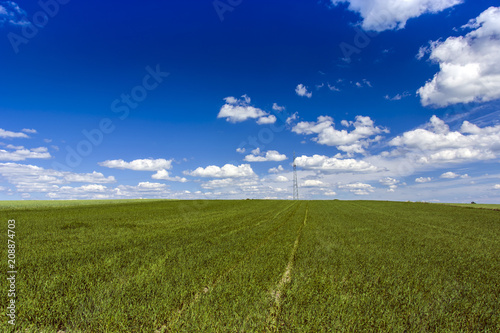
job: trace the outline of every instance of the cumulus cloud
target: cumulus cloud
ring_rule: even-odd
[[[19,26],[31,24],[26,19],[27,14],[24,10],[20,8],[18,4],[12,1],[2,1],[0,4],[0,26],[7,24],[15,25]]]
[[[425,164],[437,162],[445,163],[448,162],[460,162],[476,160],[484,160],[496,158],[500,152],[500,125],[481,128],[465,120],[458,131],[451,131],[448,125],[442,120],[435,116],[432,116],[429,123],[425,127],[403,133],[403,135],[396,137],[389,142],[389,145],[400,147],[419,156],[417,162]]]
[[[109,199],[132,198],[140,198],[144,197],[155,198],[165,198],[169,193],[166,185],[160,183],[140,182],[137,186],[129,185],[121,185],[114,188],[101,185],[93,184],[76,187],[67,186],[57,187],[52,191],[47,193],[47,197],[53,199]]]
[[[315,170],[328,173],[355,172],[375,172],[379,170],[373,165],[365,161],[361,161],[353,159],[340,159],[333,157],[329,157],[322,155],[318,155],[308,156],[302,155],[304,156],[297,157],[295,160],[296,165],[306,170]]]
[[[290,180],[287,177],[283,176],[279,175],[281,176],[277,176],[275,179],[276,181],[281,182],[287,182]]]
[[[262,117],[258,118],[257,120],[257,124],[261,125],[270,124],[274,124],[276,122],[277,118],[273,115],[268,115],[270,116]]]
[[[446,179],[450,179],[463,178],[461,179],[469,178],[469,176],[470,175],[466,174],[461,175],[450,171],[451,172],[446,172],[440,175],[440,178]]]
[[[366,30],[378,31],[378,32],[386,30],[403,29],[409,19],[417,17],[427,13],[437,13],[464,2],[461,0],[407,0],[403,1],[385,0],[331,0],[334,5],[347,2],[349,10],[359,13],[362,18],[362,28]]]
[[[453,172],[446,172],[442,174],[441,174],[440,178],[450,179],[454,179],[459,177],[459,175]]]
[[[222,167],[211,165],[205,168],[199,167],[193,171],[185,171],[184,174],[196,177],[217,178],[235,178],[252,177],[256,175],[249,164],[243,164],[236,166],[231,164],[227,164]]]
[[[0,138],[29,138],[29,136],[24,133],[20,132],[14,132],[5,130],[0,128]]]
[[[140,159],[134,160],[130,162],[126,162],[121,159],[116,160],[109,160],[102,162],[97,163],[103,167],[120,169],[124,170],[125,169],[137,171],[153,171],[168,170],[172,168],[172,160],[160,159]]]
[[[494,189],[499,190],[500,190],[500,184],[495,184],[493,187]]]
[[[260,152],[260,148],[259,150],[258,148],[253,151],[252,150],[252,154],[246,155],[244,160],[248,162],[259,162],[278,161],[282,161],[287,159],[287,156],[284,154],[280,154],[278,151],[274,150],[270,150],[266,152]]]
[[[21,132],[32,134],[36,134],[37,132],[37,130],[33,129],[29,129],[25,128],[21,130],[23,131]]]
[[[326,185],[326,184],[319,180],[307,179],[309,180],[305,180],[301,185],[301,187],[325,187]]]
[[[250,105],[251,99],[246,95],[241,96],[244,99],[238,99],[231,96],[224,99],[226,103],[221,108],[217,117],[218,118],[225,118],[227,122],[233,123],[237,123],[245,121],[249,119],[256,119],[258,125],[271,124],[276,122],[276,117],[260,109]]]
[[[303,134],[307,135],[316,134],[317,136],[312,140],[323,145],[334,146],[338,149],[346,152],[350,154],[357,153],[364,153],[366,148],[373,142],[379,141],[382,137],[376,134],[386,133],[390,132],[386,129],[375,126],[373,120],[369,117],[361,116],[357,115],[354,122],[344,120],[340,123],[346,127],[353,127],[354,129],[350,132],[344,129],[340,130],[335,129],[333,118],[326,116],[322,116],[318,117],[316,122],[300,122],[293,127],[292,131],[298,134]]]
[[[362,182],[358,182],[356,183],[341,185],[339,185],[338,188],[343,189],[349,190],[352,193],[356,195],[368,195],[373,192],[374,192],[375,188],[369,184],[361,183]]]
[[[0,163],[0,174],[10,183],[16,186],[18,192],[48,192],[59,189],[58,185],[63,185],[71,183],[92,183],[96,184],[113,183],[117,180],[112,176],[106,177],[101,173],[96,172],[90,173],[77,173],[47,169],[38,166],[13,163]]]
[[[312,97],[312,92],[308,91],[307,87],[302,84],[298,84],[295,90],[295,91],[298,96],[310,98]]]
[[[397,189],[398,185],[401,182],[398,180],[390,177],[386,177],[384,178],[379,180],[379,183],[384,186],[387,186],[389,192],[393,192]]]
[[[246,149],[244,148],[237,148],[236,151],[237,152],[243,154],[241,153],[245,153]]]
[[[420,183],[424,183],[431,182],[432,180],[432,178],[430,177],[419,177],[415,179],[415,182]]]
[[[6,149],[7,148],[15,149],[13,151],[9,151],[0,149],[0,161],[23,161],[27,159],[49,159],[52,157],[48,151],[47,147],[41,147],[37,148],[27,149],[21,146],[17,146],[7,145]]]
[[[268,170],[269,173],[279,173],[284,171],[284,167],[283,169],[282,165],[277,166],[279,167],[275,167]]]
[[[153,176],[152,174],[152,179],[161,180],[165,180],[179,182],[183,182],[181,183],[187,182],[187,179],[186,178],[177,176],[173,177],[170,176],[168,171],[164,169],[160,170],[158,170]]]
[[[450,37],[444,41],[432,41],[429,46],[420,50],[418,57],[422,58],[425,53],[430,53],[430,60],[440,65],[440,71],[434,77],[418,90],[422,105],[427,106],[431,105],[442,107],[458,103],[485,102],[500,98],[500,63],[497,58],[500,53],[500,7],[491,7],[472,20],[461,28],[468,29],[475,29],[463,36]]]

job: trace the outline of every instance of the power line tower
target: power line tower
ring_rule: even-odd
[[[296,156],[294,151],[293,156],[293,200],[299,200],[298,183],[297,178],[296,161],[295,163]]]

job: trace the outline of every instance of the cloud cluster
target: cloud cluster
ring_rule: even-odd
[[[306,170],[314,170],[323,172],[327,173],[358,172],[375,172],[379,169],[373,165],[365,161],[361,161],[353,159],[340,159],[333,157],[329,157],[322,155],[307,156],[305,155],[296,158],[295,160],[296,166]]]
[[[246,155],[244,160],[248,162],[259,162],[278,161],[282,161],[287,159],[287,156],[284,154],[280,154],[278,151],[274,150],[270,150],[266,152],[262,152],[261,153],[260,148],[256,148],[256,149],[252,151],[252,154]]]
[[[359,182],[355,183],[342,185],[339,185],[338,188],[347,190],[356,195],[369,195],[369,194],[374,192],[376,190],[375,189],[372,185]]]
[[[18,4],[12,1],[2,1],[0,4],[0,26],[7,24],[22,26],[24,25],[31,24],[26,19],[26,12],[20,8]]]
[[[433,115],[425,128],[421,128],[406,132],[401,135],[394,138],[388,143],[390,145],[403,148],[405,153],[415,153],[418,157],[417,162],[425,164],[436,163],[459,162],[482,160],[486,160],[496,158],[500,152],[500,125],[481,128],[465,120],[458,131],[451,131],[448,125],[442,120]]]
[[[422,58],[426,53],[430,53],[429,59],[440,65],[440,71],[418,91],[423,106],[432,105],[442,107],[458,103],[485,102],[500,98],[500,62],[498,58],[500,51],[500,7],[491,7],[472,20],[461,28],[474,29],[464,36],[450,37],[444,41],[436,41],[430,42],[430,46],[420,49],[418,57]]]
[[[295,90],[295,91],[298,96],[310,98],[312,97],[312,92],[308,91],[307,87],[302,84],[298,84]]]
[[[398,180],[390,177],[386,177],[384,178],[379,180],[379,183],[384,186],[387,186],[388,188],[388,192],[393,192],[397,189],[398,185],[401,182]]]
[[[38,166],[12,163],[0,163],[0,174],[10,183],[16,186],[18,192],[49,192],[58,190],[60,185],[72,183],[92,183],[96,184],[113,183],[117,180],[112,176],[106,177],[101,173],[96,172],[90,173],[77,173],[47,169]]]
[[[164,198],[170,194],[165,184],[145,182],[140,182],[137,186],[129,185],[120,185],[114,188],[95,184],[85,185],[78,187],[65,186],[57,188],[57,191],[54,191],[47,193],[47,197],[51,199],[76,199],[80,200],[87,199],[113,199],[136,198],[141,198],[145,197],[152,198]]]
[[[7,145],[6,147],[14,150],[8,150],[0,149],[0,161],[23,161],[27,159],[49,159],[52,157],[47,148],[45,147],[41,147],[29,149],[25,148],[22,146],[17,146]]]
[[[379,141],[382,137],[376,134],[389,133],[387,129],[374,126],[374,122],[371,118],[357,115],[354,122],[344,120],[340,123],[345,127],[353,127],[354,129],[350,132],[345,129],[339,130],[335,129],[333,118],[326,116],[322,116],[318,117],[316,122],[300,122],[293,127],[292,131],[298,134],[302,134],[309,135],[314,134],[318,135],[312,140],[322,145],[335,146],[340,150],[350,154],[357,153],[364,153],[366,148],[373,142]]]
[[[276,122],[276,117],[260,109],[250,105],[251,99],[246,95],[241,96],[244,99],[238,99],[234,97],[227,97],[224,99],[226,103],[221,108],[217,117],[218,118],[225,118],[227,122],[233,123],[237,123],[245,121],[249,119],[256,119],[256,122],[260,125],[268,124],[272,124]]]
[[[116,160],[108,160],[103,162],[99,162],[98,165],[105,167],[125,170],[144,171],[157,171],[167,169],[167,170],[172,168],[172,160],[160,159],[137,159],[130,162],[127,162],[122,159]]]
[[[362,18],[362,28],[365,30],[379,31],[398,29],[403,29],[409,19],[417,17],[427,13],[437,13],[464,2],[461,0],[406,0],[402,1],[388,0],[332,0],[332,4],[336,5],[347,2],[349,10],[359,13]]]
[[[161,169],[163,170],[158,170],[153,176],[152,174],[152,179],[161,180],[173,181],[182,183],[187,182],[187,179],[183,177],[176,176],[174,177],[170,176],[169,172],[165,169]]]
[[[431,182],[432,180],[432,178],[430,177],[419,177],[415,179],[415,182],[420,183],[424,183]]]
[[[249,164],[243,164],[236,166],[231,164],[227,164],[222,167],[211,165],[205,168],[199,167],[193,171],[184,171],[184,174],[196,177],[213,178],[236,178],[251,177],[256,176],[253,170]]]
[[[30,137],[26,134],[21,132],[14,132],[5,130],[0,128],[0,138],[28,138]]]
[[[311,179],[307,179],[309,180],[305,180],[301,185],[301,187],[324,187],[328,185],[319,180]]]

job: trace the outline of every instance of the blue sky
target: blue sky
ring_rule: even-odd
[[[43,1],[0,1],[0,183],[0,200],[37,199],[192,198],[290,198],[292,194],[292,159],[295,150],[301,199],[352,199],[498,203],[500,199],[500,12],[497,1],[475,0],[414,0],[396,3],[386,0],[261,1],[231,0],[120,2],[51,0]]]

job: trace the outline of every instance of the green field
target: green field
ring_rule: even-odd
[[[500,204],[447,204],[450,205],[462,207],[486,209],[500,210]]]
[[[139,201],[51,204],[50,203],[0,204],[0,214],[4,227],[1,237],[2,270],[0,274],[4,286],[0,298],[4,310],[7,304],[7,220],[16,219],[17,323],[14,330],[3,315],[0,331],[37,332],[196,332],[342,332],[378,331],[413,332],[500,332],[500,211],[432,204],[361,201]]]

